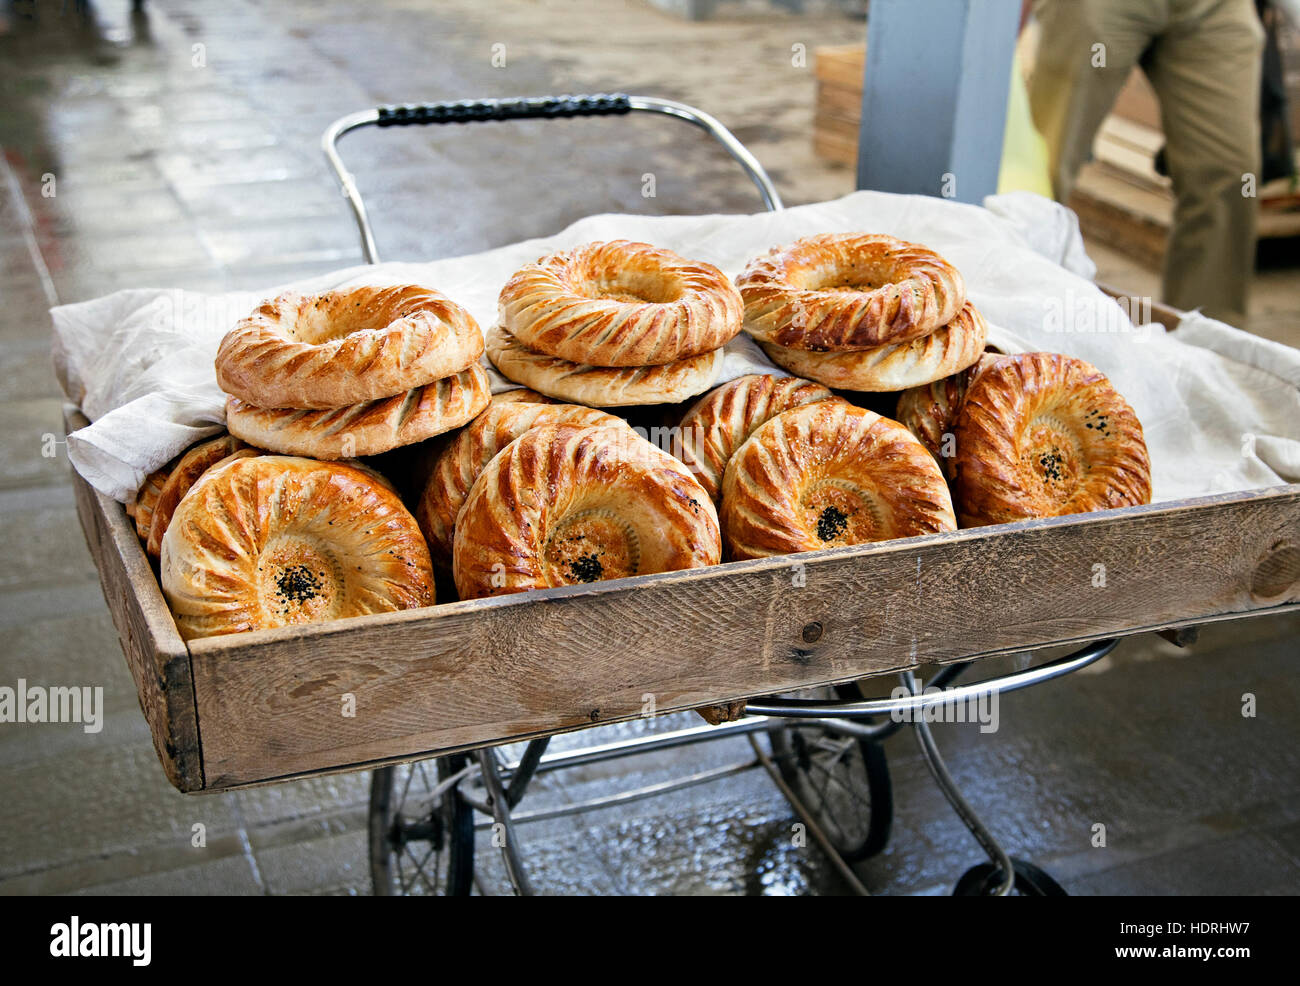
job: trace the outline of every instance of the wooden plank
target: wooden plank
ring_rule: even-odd
[[[1198,622],[1224,615],[1290,609],[1300,602],[1300,484],[1149,506],[629,579],[311,626],[194,641],[190,645],[208,788],[218,789],[344,766],[402,758],[543,734],[873,675],[931,661],[944,662]],[[349,695],[356,715],[345,715]]]
[[[859,124],[861,112],[861,87],[859,78],[859,85],[851,87],[828,82],[819,82],[817,88],[816,111],[818,115],[824,115],[839,118],[852,127],[855,133]]]
[[[819,156],[828,160],[852,166],[856,164],[858,149],[856,138],[848,140],[841,137],[816,130],[813,137],[814,152]]]
[[[160,762],[170,782],[184,793],[202,790],[204,781],[189,652],[178,633],[152,569],[122,505],[94,490],[73,470],[73,479],[78,515],[99,575],[102,590],[119,637]],[[89,423],[77,410],[65,407],[65,428],[70,432]]]
[[[857,44],[822,46],[814,48],[814,73],[817,80],[830,83],[856,91],[860,98],[866,54],[866,44]]]

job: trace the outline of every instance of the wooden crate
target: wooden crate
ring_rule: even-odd
[[[125,510],[74,475],[78,510],[162,766],[173,784],[183,792],[216,791],[374,766],[641,717],[649,704],[664,713],[892,672],[926,662],[944,662],[1300,608],[1300,484],[598,583],[277,630],[182,642]],[[66,426],[81,427],[86,420],[70,408]],[[355,717],[343,715],[346,695],[355,702]],[[1094,586],[1102,565],[1106,587]]]

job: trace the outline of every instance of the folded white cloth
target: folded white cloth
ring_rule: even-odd
[[[946,256],[964,275],[972,300],[990,323],[990,341],[1005,351],[1053,350],[1086,359],[1106,373],[1139,414],[1151,452],[1155,500],[1300,481],[1300,351],[1261,340],[1195,314],[1175,336],[1156,325],[1134,326],[1125,309],[1090,283],[1092,272],[1072,212],[1028,192],[990,198],[982,208],[929,197],[857,192],[839,200],[749,216],[656,217],[603,214],[586,218],[555,235],[472,255],[425,263],[390,263],[352,268],[263,291],[209,295],[173,290],[131,290],[53,310],[56,367],[65,392],[93,423],[68,437],[73,466],[97,489],[123,502],[132,497],[146,475],[224,422],[224,398],[216,384],[212,361],[222,336],[261,300],[288,289],[311,292],[363,284],[421,283],[436,288],[467,308],[485,329],[494,323],[499,289],[516,269],[548,252],[595,240],[620,238],[647,241],[714,264],[734,277],[753,256],[799,237],[821,232],[866,230],[885,232],[929,246]],[[720,382],[751,372],[779,373],[744,335],[729,344]],[[514,386],[494,375],[494,391]]]

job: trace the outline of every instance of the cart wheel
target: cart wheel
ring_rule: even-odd
[[[470,895],[473,877],[474,820],[472,807],[461,797],[458,786],[447,791],[434,803],[428,797],[438,783],[464,768],[469,761],[463,754],[378,769],[372,775],[369,822],[370,862],[374,895]]]
[[[888,842],[893,815],[892,786],[884,750],[880,743],[837,735],[813,725],[780,726],[769,733],[773,757],[786,783],[804,804],[842,857],[850,863],[878,854]],[[851,689],[836,687],[837,696],[851,701],[861,696]]]
[[[1015,875],[1013,895],[1030,896],[1069,896],[1064,888],[1039,867],[1025,860],[1012,858]],[[991,862],[985,862],[972,867],[958,881],[953,892],[953,896],[991,896],[1002,883],[1002,871]]]

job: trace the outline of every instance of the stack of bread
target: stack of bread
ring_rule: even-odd
[[[851,233],[809,236],[752,261],[737,280],[744,303],[744,327],[774,363],[792,373],[838,389],[861,391],[898,391],[949,376],[977,362],[984,349],[988,329],[982,316],[967,299],[962,275],[937,253],[921,246],[880,234]]]
[[[375,454],[421,441],[461,425],[485,408],[490,400],[489,380],[478,361],[484,349],[481,331],[469,313],[433,289],[408,285],[391,287],[364,287],[312,296],[285,294],[263,305],[224,337],[216,361],[217,381],[229,396],[226,423],[232,435],[269,451],[325,459],[342,459]]]
[[[741,330],[741,298],[732,283],[714,265],[686,260],[670,251],[642,243],[613,241],[592,243],[544,257],[518,271],[504,286],[499,298],[499,323],[487,335],[489,360],[509,379],[557,399],[597,407],[676,403],[707,391],[720,373],[723,346]]]

